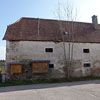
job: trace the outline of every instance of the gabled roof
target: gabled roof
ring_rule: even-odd
[[[65,36],[64,37],[65,37],[65,41],[70,41],[92,43],[99,43],[100,41],[100,24],[99,27],[96,31],[93,27],[92,23],[75,22],[64,21],[44,19],[32,18],[21,18],[21,19],[14,23],[8,26],[4,37],[3,39],[5,40],[14,41],[52,41],[56,42],[59,41],[63,41],[63,35],[64,32],[68,32],[69,34]],[[71,26],[74,25],[73,29],[71,29],[69,29],[73,27]],[[73,30],[73,33],[72,31]]]

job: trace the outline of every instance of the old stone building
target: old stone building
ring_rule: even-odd
[[[50,78],[61,78],[66,77],[69,75],[71,77],[81,77],[91,75],[100,75],[100,25],[98,25],[97,18],[98,17],[94,16],[92,18],[92,23],[76,22],[63,21],[55,20],[44,19],[30,18],[22,18],[20,19],[16,22],[12,24],[7,27],[7,30],[3,39],[6,40],[6,68],[7,78],[14,79],[19,79],[23,80],[27,79]]]

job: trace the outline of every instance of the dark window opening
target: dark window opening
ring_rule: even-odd
[[[89,63],[84,63],[84,67],[91,67],[91,64]]]
[[[83,53],[89,53],[89,49],[83,49]]]
[[[46,47],[45,52],[53,52],[53,48],[47,48]]]
[[[49,64],[49,68],[54,68],[54,64]]]
[[[24,72],[28,73],[28,70],[27,70]]]

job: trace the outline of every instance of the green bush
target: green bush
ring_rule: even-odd
[[[50,79],[45,79],[31,80],[19,80],[13,81],[9,80],[4,83],[1,83],[0,81],[0,87],[6,86],[10,86],[21,85],[36,84],[45,83],[57,83],[68,82],[81,81],[91,80],[95,80],[98,79],[99,81],[100,77],[86,76],[88,77],[74,78],[69,78],[71,79],[64,78]]]

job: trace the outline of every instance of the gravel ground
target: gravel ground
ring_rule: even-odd
[[[94,80],[92,81],[87,81],[77,82],[65,83],[49,84],[43,84],[31,85],[17,86],[1,87],[0,90],[0,100],[100,100],[100,80]]]

